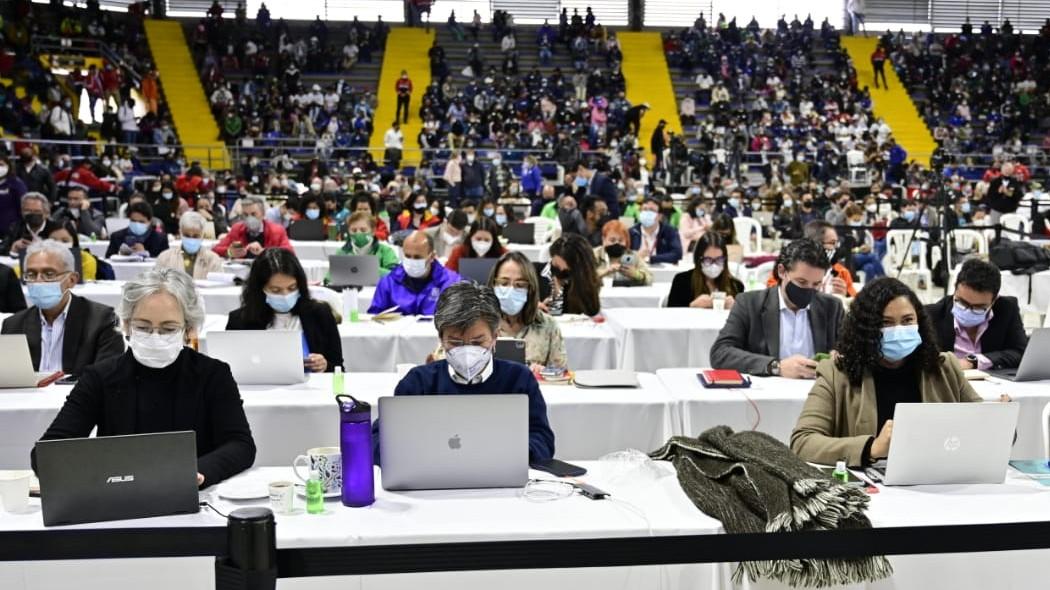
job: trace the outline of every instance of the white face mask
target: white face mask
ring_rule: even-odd
[[[476,239],[472,239],[471,243],[476,253],[480,256],[485,256],[490,249],[492,245],[492,241]]]
[[[402,261],[402,266],[409,277],[418,279],[423,277],[427,274],[428,266],[428,259],[411,259],[407,258]]]
[[[445,244],[450,246],[459,243],[461,236],[456,236],[451,234],[446,231],[442,231],[441,234],[442,239],[445,243]]]
[[[130,345],[134,357],[141,364],[152,369],[162,369],[172,364],[182,351],[184,334],[182,330],[168,335],[152,334],[144,335],[137,331],[132,330]]]
[[[474,345],[463,345],[447,350],[446,354],[448,362],[455,372],[469,382],[484,371],[491,359],[491,349]]]

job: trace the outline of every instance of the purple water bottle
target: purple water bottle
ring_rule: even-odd
[[[340,408],[340,443],[342,463],[342,502],[345,506],[360,507],[371,505],[375,502],[374,489],[373,456],[371,429],[371,408],[369,404],[357,400],[349,395],[336,395]]]

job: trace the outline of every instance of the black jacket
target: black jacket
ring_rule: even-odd
[[[26,303],[19,280],[12,269],[4,265],[0,265],[0,313],[15,313],[26,309]]]
[[[300,301],[292,311],[300,320],[311,353],[317,353],[325,357],[328,366],[325,372],[334,372],[335,367],[343,367],[342,343],[337,324],[330,308],[324,303],[312,300],[308,302]],[[256,322],[249,322],[244,317],[244,308],[239,308],[229,313],[226,330],[267,330],[267,325]]]
[[[124,342],[113,308],[86,299],[72,294],[64,326],[62,363],[64,373],[81,376],[88,366],[122,354],[125,350]],[[42,334],[39,310],[35,305],[6,318],[0,328],[1,334],[27,334],[34,370],[40,367]]]
[[[177,390],[171,420],[175,431],[190,430],[195,431],[199,473],[205,477],[204,486],[214,485],[251,467],[255,460],[256,448],[237,387],[228,365],[185,347],[174,363],[163,371],[171,370],[176,373]],[[137,373],[143,370],[130,351],[92,366],[82,375],[41,440],[87,437],[97,426],[97,436],[141,434],[137,428],[138,410],[136,398],[139,388],[149,387]],[[35,469],[35,451],[31,457]]]
[[[677,273],[673,278],[667,302],[667,307],[689,307],[692,302],[699,295],[693,292],[692,279],[695,270],[689,270],[683,272]],[[735,297],[744,292],[744,285],[739,280],[731,277],[731,281],[736,292],[727,294]]]
[[[50,171],[44,166],[38,163],[34,165],[28,172],[23,164],[20,161],[17,165],[17,175],[23,182],[26,186],[27,191],[34,192],[39,192],[43,194],[52,202],[57,202],[57,194],[55,181]]]
[[[602,173],[595,173],[590,182],[587,189],[588,194],[599,198],[605,202],[608,208],[608,214],[610,219],[619,219],[621,213],[619,203],[617,199],[618,191],[615,183],[606,175]]]
[[[1019,365],[1027,344],[1027,338],[1016,298],[1003,295],[994,302],[992,310],[993,317],[979,341],[983,355],[993,363],[993,369],[1015,368]],[[954,303],[952,296],[946,296],[939,301],[925,307],[935,331],[940,352],[954,352],[955,342],[954,316],[952,310]]]
[[[157,258],[163,252],[169,248],[167,233],[158,232],[151,224],[151,228],[142,240],[145,249],[152,258]],[[111,236],[105,257],[108,258],[118,253],[122,244],[134,242],[136,238],[128,228],[114,232]]]
[[[32,241],[35,236],[45,240],[53,231],[60,229],[60,225],[50,219],[46,219],[43,227],[39,233],[34,236],[24,221],[18,221],[10,225],[2,242],[0,242],[0,255],[9,255],[15,242],[21,239],[26,239]]]

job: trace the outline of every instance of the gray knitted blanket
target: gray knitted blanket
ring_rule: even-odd
[[[727,534],[870,528],[870,522],[863,513],[870,499],[863,490],[833,481],[797,457],[784,444],[761,432],[748,431],[735,433],[726,425],[708,429],[696,439],[674,436],[661,448],[651,453],[653,459],[671,461],[675,467],[683,491],[702,512],[720,520]],[[802,559],[741,562],[735,571],[732,579],[739,584],[745,573],[752,581],[767,578],[786,583],[793,587],[824,587],[878,580],[892,574],[892,566],[883,555],[846,559]]]

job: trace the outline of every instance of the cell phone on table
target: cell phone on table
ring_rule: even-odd
[[[558,477],[577,477],[586,474],[586,469],[572,464],[555,459],[530,461],[529,468],[549,473]]]
[[[59,385],[74,385],[77,383],[78,377],[74,375],[66,375],[54,382]]]

